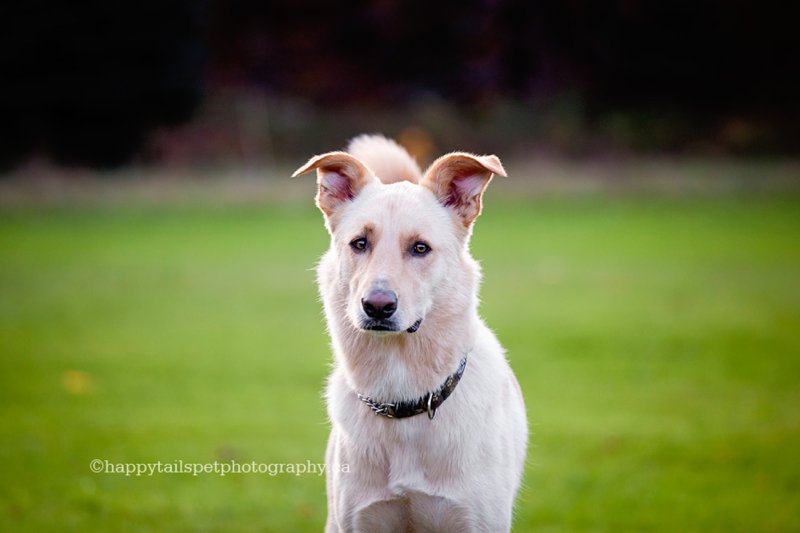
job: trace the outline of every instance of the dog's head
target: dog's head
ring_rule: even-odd
[[[316,169],[318,185],[316,203],[325,216],[326,225],[332,237],[333,272],[327,273],[334,288],[337,309],[345,315],[354,328],[371,332],[414,333],[433,309],[443,316],[461,312],[473,293],[465,287],[464,263],[469,260],[466,248],[473,224],[481,210],[482,195],[494,174],[506,175],[497,156],[479,156],[466,153],[451,153],[436,160],[428,169],[418,184],[405,181],[383,184],[362,161],[345,152],[331,152],[313,158],[295,172],[294,177]]]

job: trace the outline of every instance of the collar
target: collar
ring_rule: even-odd
[[[456,371],[447,377],[443,384],[437,389],[415,400],[390,403],[384,403],[378,402],[367,396],[357,393],[358,399],[368,405],[375,414],[391,418],[406,418],[427,412],[429,419],[433,419],[437,408],[449,397],[460,381],[465,369],[467,361],[466,354],[461,360]]]

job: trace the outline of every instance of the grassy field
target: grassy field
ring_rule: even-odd
[[[0,531],[59,530],[321,531],[325,515],[324,478],[308,475],[159,475],[138,477],[90,472],[91,459],[121,463],[237,461],[267,463],[322,462],[327,428],[320,392],[330,357],[311,267],[328,243],[318,212],[303,206],[4,208],[0,218]],[[525,484],[516,513],[515,531],[800,531],[800,212],[798,198],[658,199],[597,197],[527,201],[489,200],[473,240],[473,253],[484,266],[481,313],[503,341],[525,393],[532,434]]]

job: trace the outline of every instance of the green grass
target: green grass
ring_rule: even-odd
[[[232,458],[242,462],[322,462],[327,431],[321,392],[330,357],[312,267],[328,242],[318,213],[307,207],[120,207],[4,209],[0,221],[0,530],[65,530],[321,531],[325,515],[324,479],[316,476],[217,475],[160,475],[141,477],[90,473],[89,462],[96,457],[114,462],[210,462]],[[516,513],[515,531],[800,531],[800,210],[796,199],[619,199],[597,198],[526,201],[489,200],[473,240],[473,253],[484,267],[481,313],[503,341],[524,390],[532,433],[525,482]]]

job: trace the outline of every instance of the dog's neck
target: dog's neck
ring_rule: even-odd
[[[474,307],[470,306],[459,313],[443,315],[434,312],[428,315],[416,332],[378,335],[354,328],[344,317],[338,319],[332,332],[337,356],[344,367],[349,385],[355,390],[376,399],[384,401],[407,400],[417,398],[439,387],[446,378],[456,370],[462,358],[472,348],[479,318]]]

